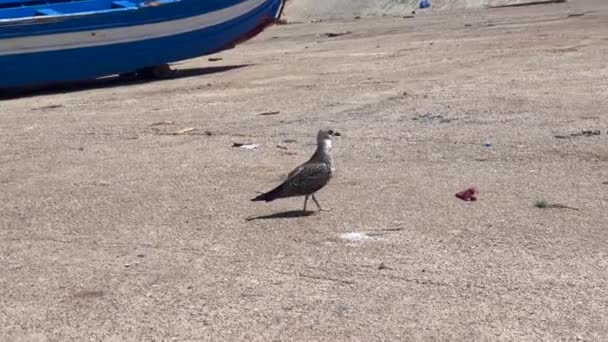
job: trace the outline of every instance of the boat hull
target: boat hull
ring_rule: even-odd
[[[117,13],[106,13],[107,19],[103,20],[104,14],[59,19],[52,17],[16,28],[0,24],[0,88],[5,88],[81,80],[134,71],[138,69],[184,60],[222,51],[251,38],[276,21],[281,15],[283,0],[216,1],[217,7],[201,9],[198,0],[184,0],[173,4],[155,7],[145,8]],[[222,2],[228,6],[221,7]]]

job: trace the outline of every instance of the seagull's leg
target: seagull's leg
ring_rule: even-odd
[[[314,195],[314,192],[312,195],[312,198],[319,210],[320,211],[330,211],[326,209],[325,210],[323,209],[322,208],[317,200]]]
[[[309,195],[306,195],[305,198],[304,204],[303,213],[306,214],[306,207]]]

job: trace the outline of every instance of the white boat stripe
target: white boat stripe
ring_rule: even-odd
[[[247,0],[234,6],[192,17],[165,22],[99,30],[22,37],[0,40],[0,56],[27,53],[53,51],[65,49],[99,46],[130,42],[163,37],[190,32],[219,24],[247,13],[253,10],[269,0]]]

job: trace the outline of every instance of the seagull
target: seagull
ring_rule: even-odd
[[[315,152],[310,159],[290,172],[284,182],[275,188],[250,200],[253,201],[263,201],[270,202],[276,199],[299,196],[305,196],[303,212],[306,215],[306,207],[309,196],[311,196],[319,211],[323,210],[315,197],[315,193],[324,187],[331,179],[335,171],[332,153],[332,136],[340,136],[340,133],[336,132],[331,129],[320,129],[317,135],[317,147]]]

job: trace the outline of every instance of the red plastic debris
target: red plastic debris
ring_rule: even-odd
[[[467,189],[459,192],[455,194],[455,196],[460,199],[466,201],[475,201],[477,200],[477,196],[475,196],[479,193],[479,189],[476,187],[471,187]]]

